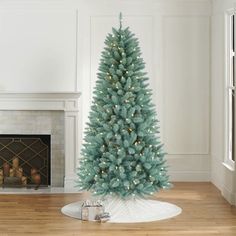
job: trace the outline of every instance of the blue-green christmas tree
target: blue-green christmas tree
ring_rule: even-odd
[[[105,47],[102,53],[92,104],[86,131],[85,132],[85,142],[82,151],[82,156],[78,170],[78,174],[79,178],[78,185],[81,189],[88,190],[95,194],[105,196],[110,194],[114,194],[124,198],[131,196],[143,196],[155,193],[160,189],[170,187],[165,163],[163,147],[158,136],[159,132],[158,121],[156,115],[155,107],[151,100],[152,94],[147,81],[146,73],[144,72],[145,64],[142,58],[138,40],[128,28],[123,29],[120,15],[120,25],[119,29],[112,28],[112,33],[109,33],[105,41]]]

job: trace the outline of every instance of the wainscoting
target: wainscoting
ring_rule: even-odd
[[[117,27],[119,23],[118,16],[121,11],[123,15],[123,27],[129,26],[131,30],[138,38],[150,81],[150,86],[153,90],[153,99],[156,105],[158,117],[160,121],[160,135],[163,141],[165,150],[168,154],[167,159],[171,179],[178,181],[210,181],[210,175],[210,86],[210,31],[211,1],[207,0],[172,0],[168,1],[160,0],[155,1],[151,0],[129,0],[125,1],[115,0],[59,1],[42,1],[13,0],[0,2],[0,18],[1,26],[0,49],[0,62],[1,66],[0,77],[0,92],[14,92],[34,93],[41,92],[46,93],[81,92],[78,134],[78,158],[92,98],[92,93],[97,77],[97,71],[106,35],[111,31],[112,27]],[[72,117],[69,122],[74,122]]]

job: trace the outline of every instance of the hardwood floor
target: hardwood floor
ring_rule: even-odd
[[[128,224],[119,224],[84,222],[62,215],[60,211],[61,207],[69,203],[88,198],[87,194],[64,194],[42,195],[0,195],[0,236],[17,235],[72,235],[95,236],[128,236],[133,235],[138,236],[175,235],[179,236],[186,235],[213,235],[236,236],[236,208],[229,205],[221,196],[220,192],[210,183],[175,183],[173,189],[160,192],[155,197],[156,199],[170,202],[179,205],[183,210],[182,214],[172,219],[165,220],[148,223]]]

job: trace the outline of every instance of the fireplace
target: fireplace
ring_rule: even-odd
[[[0,184],[4,187],[18,187],[43,186],[50,186],[51,182],[50,163],[51,165],[51,139],[50,135],[23,135],[9,134],[7,135],[0,135]]]
[[[80,104],[79,100],[80,94],[79,92],[45,93],[32,93],[2,92],[0,95],[0,134],[11,135],[9,134],[29,135],[40,134],[38,135],[49,134],[51,137],[51,150],[50,169],[51,171],[49,181],[50,187],[64,187],[64,190],[73,192],[78,190],[75,187],[75,181],[77,177],[76,173],[76,169],[78,166],[78,161],[80,146],[82,142],[81,130],[81,126],[79,118],[82,115],[79,112],[80,108]],[[12,165],[13,158],[8,164]]]

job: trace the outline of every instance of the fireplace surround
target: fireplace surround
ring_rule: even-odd
[[[52,179],[51,184],[54,187],[64,187],[65,190],[75,190],[76,169],[78,161],[78,155],[81,141],[79,129],[79,110],[80,104],[79,102],[80,92],[52,93],[18,93],[12,92],[10,93],[0,93],[0,114],[1,118],[0,130],[0,134],[10,134],[14,133],[21,134],[32,134],[36,133],[41,134],[48,134],[52,136],[52,150],[51,148],[52,156],[51,167],[52,171],[51,175]],[[26,125],[22,125],[25,118],[29,117],[30,122]],[[60,163],[60,165],[55,165],[55,163]]]

